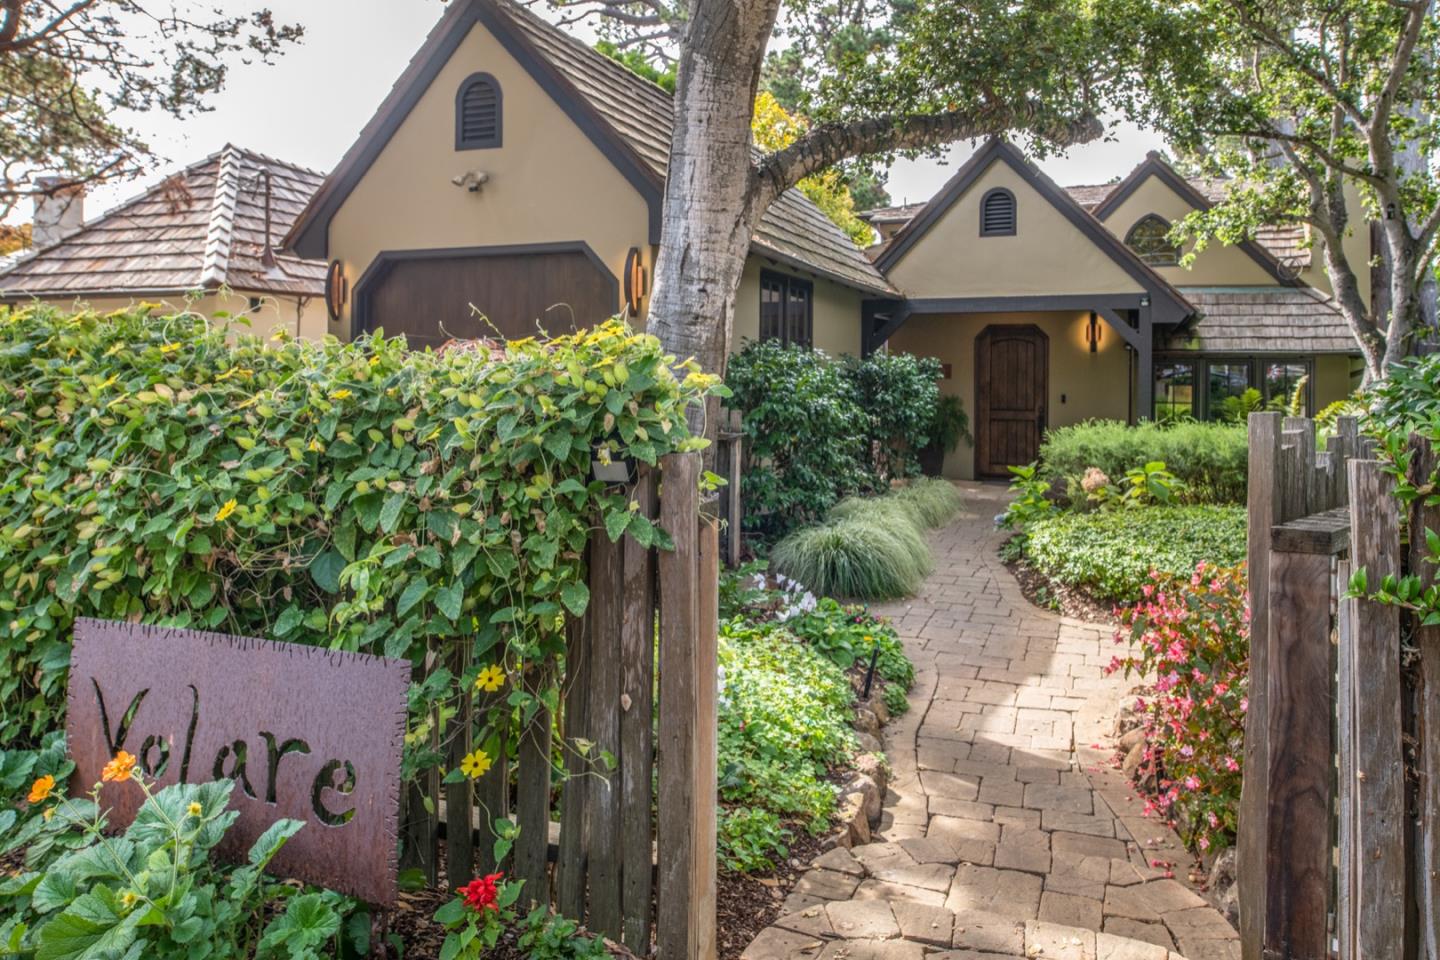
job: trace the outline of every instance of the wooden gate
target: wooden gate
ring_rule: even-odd
[[[500,866],[525,883],[521,903],[544,902],[642,956],[654,954],[666,960],[711,960],[715,955],[717,732],[718,529],[715,521],[702,515],[699,502],[700,453],[663,457],[659,471],[641,467],[630,495],[673,538],[673,551],[646,549],[628,535],[613,544],[602,528],[591,537],[588,566],[591,601],[586,616],[568,625],[568,647],[558,718],[542,708],[520,730],[518,743],[504,744],[492,770],[478,781],[439,785],[438,772],[412,790],[405,827],[408,851],[436,879],[441,817],[426,813],[425,795],[443,795],[446,872],[452,889]],[[510,863],[495,864],[490,824],[507,818],[519,828]],[[471,716],[461,715],[446,748],[452,770],[471,749]],[[523,678],[536,691],[550,687],[552,678],[538,675]],[[563,778],[551,759],[557,745],[566,759]],[[553,784],[559,779],[558,823],[552,821]],[[613,770],[596,763],[599,757],[615,757]]]
[[[1252,638],[1244,777],[1238,836],[1242,948],[1246,960],[1331,957],[1352,958],[1436,958],[1440,904],[1440,628],[1410,624],[1397,607],[1346,596],[1352,571],[1364,568],[1370,585],[1411,570],[1433,583],[1437,571],[1426,561],[1423,534],[1404,544],[1394,477],[1387,473],[1353,419],[1343,417],[1321,452],[1312,421],[1267,413],[1250,415],[1249,560]],[[1409,467],[1410,483],[1427,483],[1435,462],[1429,443],[1414,439]],[[1409,530],[1440,530],[1440,507],[1424,505],[1423,495],[1409,518]],[[1406,742],[1416,780],[1406,783]]]

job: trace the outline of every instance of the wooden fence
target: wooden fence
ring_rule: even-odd
[[[1435,567],[1420,562],[1425,537],[1406,551],[1394,485],[1351,419],[1342,417],[1321,451],[1312,421],[1265,413],[1251,415],[1249,426],[1249,581],[1251,600],[1251,654],[1244,776],[1238,839],[1242,947],[1245,960],[1280,958],[1439,958],[1440,890],[1440,628],[1417,628],[1394,607],[1360,599],[1343,599],[1353,570],[1365,568],[1370,585],[1411,570],[1433,580]],[[1415,443],[1410,479],[1427,482],[1435,461],[1427,443]],[[1410,529],[1440,529],[1440,508],[1419,506],[1409,519]],[[1416,777],[1406,781],[1407,751]]]
[[[654,953],[664,960],[711,960],[715,956],[717,655],[719,545],[717,523],[701,514],[698,489],[702,457],[693,453],[665,457],[658,471],[640,467],[631,496],[675,540],[673,552],[644,548],[627,535],[613,544],[602,529],[590,540],[588,564],[591,602],[585,617],[571,623],[558,718],[542,708],[519,732],[518,743],[501,742],[493,769],[478,781],[440,785],[438,772],[410,789],[403,826],[406,860],[437,880],[440,834],[445,836],[445,871],[452,889],[500,866],[525,883],[521,905],[543,901],[644,957]],[[472,748],[472,717],[462,712],[443,740],[452,770]],[[495,864],[490,824],[505,817],[520,828],[509,863]],[[553,678],[537,674],[522,679],[535,690],[548,688]],[[566,758],[563,777],[552,759],[556,751]],[[551,823],[557,781],[559,823]],[[444,797],[443,813],[425,797]],[[615,757],[615,768],[606,770],[602,756]],[[577,743],[593,744],[583,756]]]

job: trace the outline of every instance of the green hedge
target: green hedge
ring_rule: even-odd
[[[1178,497],[1188,503],[1244,503],[1246,494],[1248,445],[1245,425],[1188,421],[1171,424],[1144,422],[1131,427],[1123,422],[1098,420],[1049,430],[1040,449],[1041,476],[1052,483],[1053,491],[1065,493],[1067,479],[1081,477],[1087,468],[1097,467],[1118,482],[1127,470],[1155,461],[1164,462],[1168,470],[1186,485]]]
[[[597,521],[616,539],[626,530],[647,541],[668,539],[629,509],[628,496],[590,481],[592,448],[645,461],[702,443],[687,433],[686,411],[715,385],[690,364],[678,380],[657,341],[612,321],[575,337],[515,343],[498,363],[486,352],[410,353],[402,340],[364,339],[348,344],[226,337],[195,315],[155,317],[143,309],[101,317],[30,308],[0,314],[0,597],[0,742],[31,740],[60,724],[72,620],[88,616],[215,630],[418,659],[448,640],[474,637],[475,667],[558,656],[563,652],[563,620],[588,604],[581,553]],[[424,688],[431,699],[450,698],[471,679],[442,676]]]
[[[1025,557],[1036,570],[1062,585],[1081,588],[1102,600],[1127,601],[1138,599],[1151,571],[1187,577],[1201,560],[1228,567],[1246,560],[1246,516],[1244,508],[1215,506],[1178,506],[1080,513],[1061,512],[1026,525]]]

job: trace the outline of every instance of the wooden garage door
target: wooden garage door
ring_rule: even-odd
[[[980,477],[1009,477],[1007,467],[1028,464],[1036,460],[1046,424],[1048,381],[1048,339],[1042,331],[1032,325],[987,327],[976,339],[976,389],[977,393],[976,470]]]
[[[408,258],[402,253],[367,279],[357,294],[359,328],[365,332],[381,328],[388,337],[404,333],[413,349],[439,346],[448,340],[500,336],[511,340],[536,335],[540,326],[554,336],[589,327],[615,314],[618,305],[615,281],[582,251],[555,252],[469,253],[442,256],[426,255]]]

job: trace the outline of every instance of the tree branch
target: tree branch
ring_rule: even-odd
[[[1000,134],[1010,130],[1027,130],[1061,147],[1097,139],[1105,130],[1097,117],[1088,113],[1074,119],[1059,121],[1040,120],[1040,106],[1027,100],[1016,107],[997,105],[973,111],[957,110],[936,114],[888,115],[845,123],[829,123],[816,126],[788,147],[764,157],[753,174],[760,191],[760,210],[803,178],[851,158],[899,150],[917,149]]]
[[[23,0],[3,0],[0,4],[0,9],[5,9],[5,19],[0,22],[0,54],[22,50],[40,42],[52,34],[78,13],[93,5],[97,0],[78,0],[68,8],[60,12],[43,26],[23,37],[18,36],[22,10]]]

